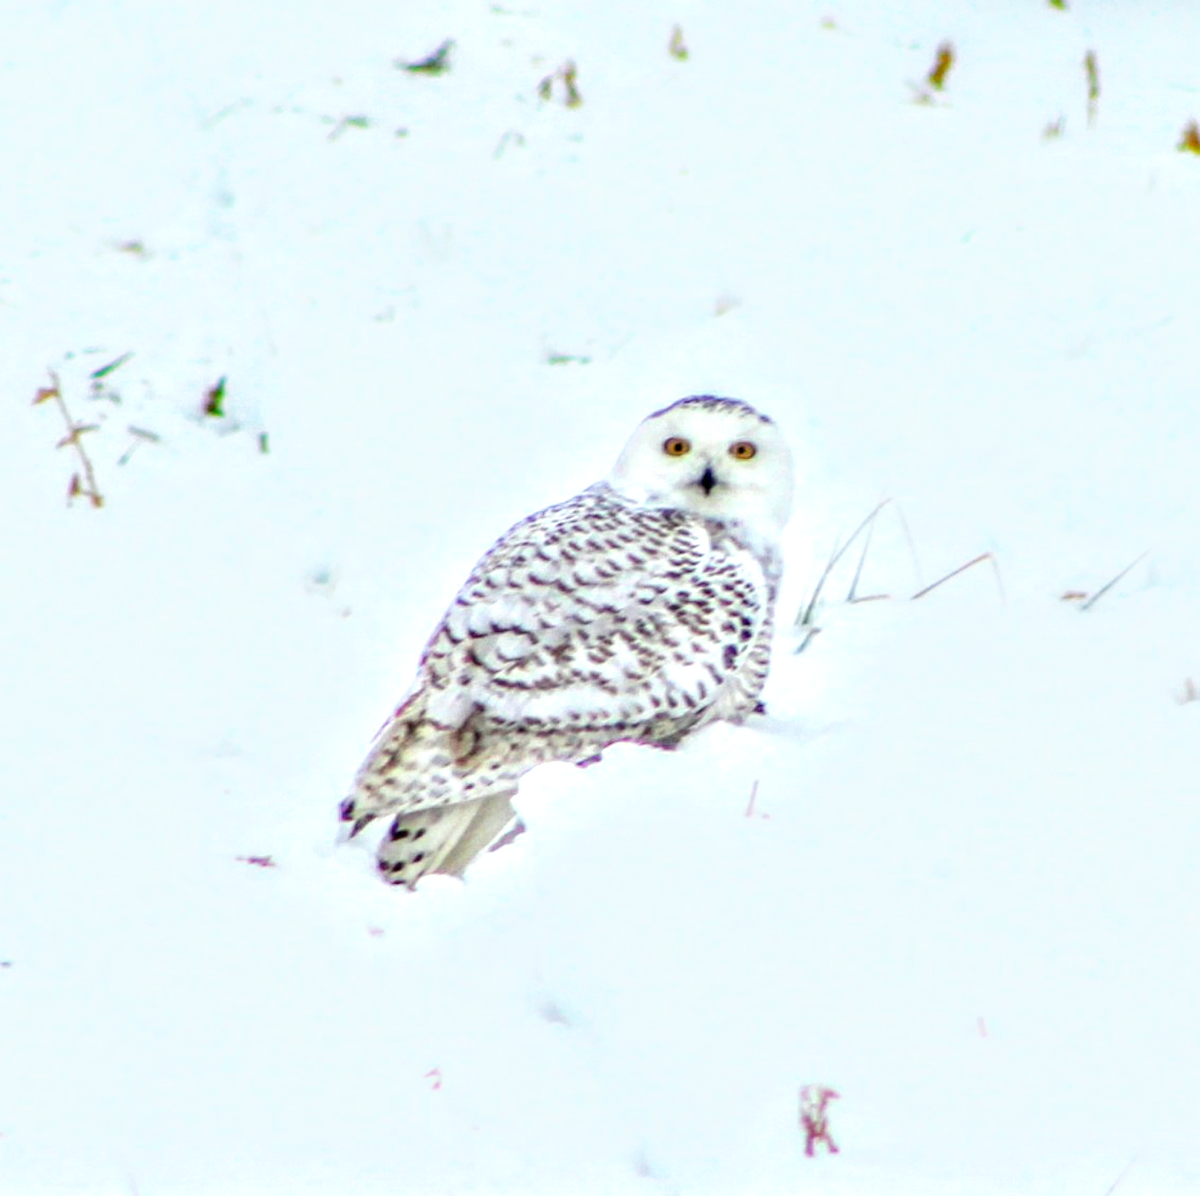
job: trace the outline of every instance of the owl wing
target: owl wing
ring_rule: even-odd
[[[477,565],[426,647],[415,687],[379,734],[339,812],[355,834],[383,813],[395,815],[377,850],[380,870],[390,882],[412,885],[429,871],[458,873],[514,816],[510,802],[522,774],[549,760],[583,760],[621,739],[669,746],[701,723],[751,710],[767,669],[774,573],[728,529],[673,510],[645,508],[626,503],[601,483],[567,502],[537,513],[508,531]]]
[[[429,643],[422,660],[426,717],[444,728],[459,727],[473,713],[496,723],[613,734],[611,738],[643,738],[646,727],[680,721],[684,729],[707,715],[754,651],[770,618],[769,586],[758,558],[719,527],[675,510],[637,507],[619,499],[602,483],[566,502],[537,513],[508,531],[478,563]]]

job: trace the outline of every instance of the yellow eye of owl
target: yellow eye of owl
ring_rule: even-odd
[[[753,443],[746,441],[739,441],[731,445],[729,451],[731,456],[740,460],[748,460],[754,457],[757,451],[756,447]]]
[[[691,445],[689,441],[681,437],[670,437],[663,442],[663,450],[667,455],[675,457],[680,457],[689,453],[691,449]]]

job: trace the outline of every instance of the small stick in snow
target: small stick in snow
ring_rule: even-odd
[[[1121,580],[1139,563],[1149,555],[1149,549],[1140,555],[1097,591],[1080,606],[1080,611],[1087,611],[1106,593]]]
[[[986,560],[992,563],[1001,599],[1005,602],[1005,596],[1000,573],[997,563],[991,552],[985,552],[953,570],[941,578],[920,590],[912,596],[912,600],[916,600],[926,595],[946,582],[976,565]]]
[[[98,425],[78,425],[70,415],[61,392],[60,379],[55,371],[48,370],[52,385],[38,389],[33,400],[34,406],[52,399],[59,408],[69,433],[59,441],[55,448],[60,448],[70,445],[75,449],[80,461],[84,480],[80,481],[80,473],[73,473],[68,491],[68,503],[77,496],[87,497],[95,508],[103,506],[104,499],[98,490],[92,465],[80,438],[83,433],[98,430]]]
[[[805,1133],[805,1155],[813,1158],[818,1143],[823,1143],[830,1154],[837,1154],[839,1150],[829,1131],[827,1106],[830,1100],[839,1099],[839,1093],[823,1085],[806,1085],[800,1089],[800,1124]]]
[[[1088,49],[1083,62],[1087,81],[1088,110],[1088,127],[1094,126],[1097,117],[1098,103],[1100,96],[1100,87],[1097,56],[1094,50]]]

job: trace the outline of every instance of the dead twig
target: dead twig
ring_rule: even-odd
[[[38,389],[33,400],[34,405],[53,400],[60,411],[68,430],[67,434],[57,443],[56,449],[70,445],[76,450],[82,472],[82,480],[79,472],[72,473],[68,491],[68,504],[77,496],[86,497],[96,509],[103,506],[104,500],[98,489],[92,464],[81,440],[82,434],[98,430],[98,425],[77,424],[71,416],[63,398],[59,376],[52,368],[49,372],[52,385]]]

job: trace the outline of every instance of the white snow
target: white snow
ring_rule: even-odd
[[[712,1193],[1134,1195],[1200,1191],[1200,700],[1200,308],[1200,158],[1175,148],[1200,108],[1200,7],[1190,3],[857,3],[541,5],[458,0],[306,6],[46,0],[0,13],[0,676],[0,1191],[27,1194]],[[410,896],[378,882],[368,844],[337,845],[336,806],[379,723],[406,691],[424,638],[477,557],[508,524],[602,476],[643,414],[697,391],[747,398],[785,425],[797,457],[798,492],[766,719],[710,729],[674,754],[619,745],[588,770],[551,765],[528,776],[518,803],[530,831],[456,881],[435,877]],[[884,499],[851,603],[861,537],[826,581],[808,647],[790,626],[836,546]],[[31,402],[55,370],[105,503],[64,499],[77,464],[55,401]],[[829,1126],[841,1153],[805,1157],[799,1088],[833,1087]],[[573,59],[583,104],[539,100],[538,83]],[[944,39],[956,50],[945,91],[914,102]],[[402,72],[449,37],[448,74]],[[1083,57],[1095,51],[1102,90],[1090,125]],[[911,595],[983,552],[991,557],[914,601]],[[222,377],[225,415],[202,413]],[[690,56],[667,53],[678,22]]]

